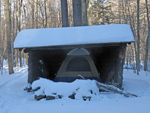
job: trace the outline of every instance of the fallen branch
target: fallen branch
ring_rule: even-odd
[[[137,95],[126,92],[112,85],[108,85],[98,82],[96,82],[97,85],[100,90],[103,90],[108,92],[112,92],[124,95],[126,97],[139,97]]]

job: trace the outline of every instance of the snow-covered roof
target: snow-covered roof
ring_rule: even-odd
[[[26,29],[19,32],[15,40],[14,44],[14,48],[24,48],[39,47],[56,46],[73,45],[88,44],[92,44],[111,43],[115,43],[130,42],[134,41],[134,37],[132,32],[130,26],[126,24],[114,24],[110,25],[106,25],[88,26],[72,27],[56,28],[52,28],[34,29]]]

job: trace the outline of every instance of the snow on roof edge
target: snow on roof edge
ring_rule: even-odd
[[[25,48],[42,47],[61,46],[74,45],[89,44],[116,43],[125,43],[134,42],[134,38],[133,34],[129,25],[125,24],[113,24],[111,25],[106,25],[88,26],[73,27],[55,28],[50,28],[32,29],[27,29],[23,30],[18,33],[16,38],[14,42],[14,48]]]

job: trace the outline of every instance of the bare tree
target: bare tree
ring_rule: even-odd
[[[82,0],[82,25],[84,26],[88,26],[88,21],[87,14],[87,10],[88,2],[90,1],[86,0]]]
[[[2,16],[2,14],[6,14],[3,12],[5,12],[4,9],[5,9],[4,5],[1,4],[4,4],[4,1],[2,0],[1,3],[0,7],[1,6],[2,9],[3,7],[3,10],[1,10],[1,17],[0,15],[1,20],[0,23],[1,27],[0,30],[1,28],[0,32],[1,40],[0,48],[1,52],[0,50],[1,54],[0,52],[1,56],[0,55],[1,60],[1,65],[0,63],[1,67],[1,74],[3,74],[3,59],[5,55],[6,51],[6,44],[7,46],[5,39],[5,25],[4,27],[5,23],[4,20],[5,22],[5,15],[3,15],[3,19]]]
[[[73,23],[73,7],[72,3],[73,1],[72,0],[68,0],[68,12],[69,24],[70,26],[74,26]]]
[[[42,26],[43,28],[47,28],[48,24],[46,23],[48,23],[48,19],[47,8],[47,1],[45,0],[41,2],[39,3],[41,3],[40,6],[40,12],[41,16]]]
[[[18,2],[19,1],[15,0],[15,4],[14,2],[15,8],[15,14],[14,14],[16,19],[15,20],[16,22],[15,23],[16,25],[14,31],[15,35],[17,35],[18,31],[18,15],[17,14],[18,10],[17,12],[18,8]],[[19,57],[18,50],[15,50],[15,67],[19,66],[18,65],[18,59]]]
[[[44,24],[44,28],[47,28],[47,23],[48,19],[47,14],[47,2],[48,1],[44,0],[44,21],[45,19]]]
[[[148,29],[148,33],[146,41],[146,50],[145,55],[144,66],[144,70],[147,71],[147,67],[148,57],[148,46],[150,46],[150,44],[148,43],[150,39],[150,25],[149,16],[148,5],[147,0],[145,0],[146,8],[147,17]]]
[[[73,16],[74,22],[74,26],[81,26],[82,24],[82,16],[81,3],[83,1],[79,0],[73,0]]]
[[[13,40],[14,42],[16,35],[16,31],[15,33],[16,29],[16,22],[15,24],[16,20],[15,16],[16,10],[15,0],[13,2],[14,5],[12,11],[12,31],[11,29],[12,33],[12,42]],[[16,63],[15,58],[15,49],[13,47],[12,51],[13,57],[13,65],[15,65],[15,61]],[[12,43],[12,48],[13,46],[13,42]]]
[[[32,28],[34,28],[34,0],[32,0],[31,5],[31,9],[32,15],[31,13],[32,19]]]
[[[62,21],[62,27],[69,27],[68,14],[68,5],[67,0],[61,0],[61,7]]]
[[[17,25],[18,29],[17,32],[20,32],[21,30],[21,9],[23,0],[18,0],[18,16],[17,14],[18,18],[18,27]],[[19,55],[20,63],[20,67],[22,67],[23,66],[22,61],[21,49],[20,51],[19,49]]]
[[[139,27],[139,0],[137,0],[137,58],[136,62],[137,66],[136,64],[137,68],[137,73],[139,76],[140,66],[140,40]]]
[[[38,28],[38,0],[35,0],[35,28]],[[25,8],[24,11],[25,13]]]
[[[6,17],[6,27],[7,35],[6,33],[7,37],[7,56],[8,60],[9,74],[15,73],[13,71],[12,58],[11,44],[11,38],[10,34],[11,36],[10,32],[11,34],[10,29],[10,23],[11,25],[10,20],[10,11],[9,7],[10,9],[9,4],[9,0],[6,0],[5,3]]]
[[[1,61],[2,51],[1,50],[2,48],[0,46],[0,70],[1,68]],[[1,0],[0,1],[0,30],[1,28]],[[2,39],[1,35],[1,31],[0,33],[0,45],[2,42],[1,38]]]

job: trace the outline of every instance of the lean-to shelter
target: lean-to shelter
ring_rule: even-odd
[[[134,37],[132,32],[130,26],[126,24],[115,24],[111,25],[106,25],[88,26],[72,27],[54,28],[32,29],[26,29],[19,32],[15,40],[14,44],[14,48],[19,49],[24,49],[24,53],[25,52],[29,54],[28,67],[29,65],[28,78],[28,82],[31,83],[39,77],[44,77],[49,79],[54,80],[58,73],[58,71],[69,53],[70,52],[74,49],[79,48],[83,48],[90,53],[90,57],[91,57],[93,62],[95,65],[99,76],[102,82],[110,84],[117,84],[121,89],[122,84],[123,76],[122,78],[123,71],[123,67],[125,56],[126,45],[134,41]]]

